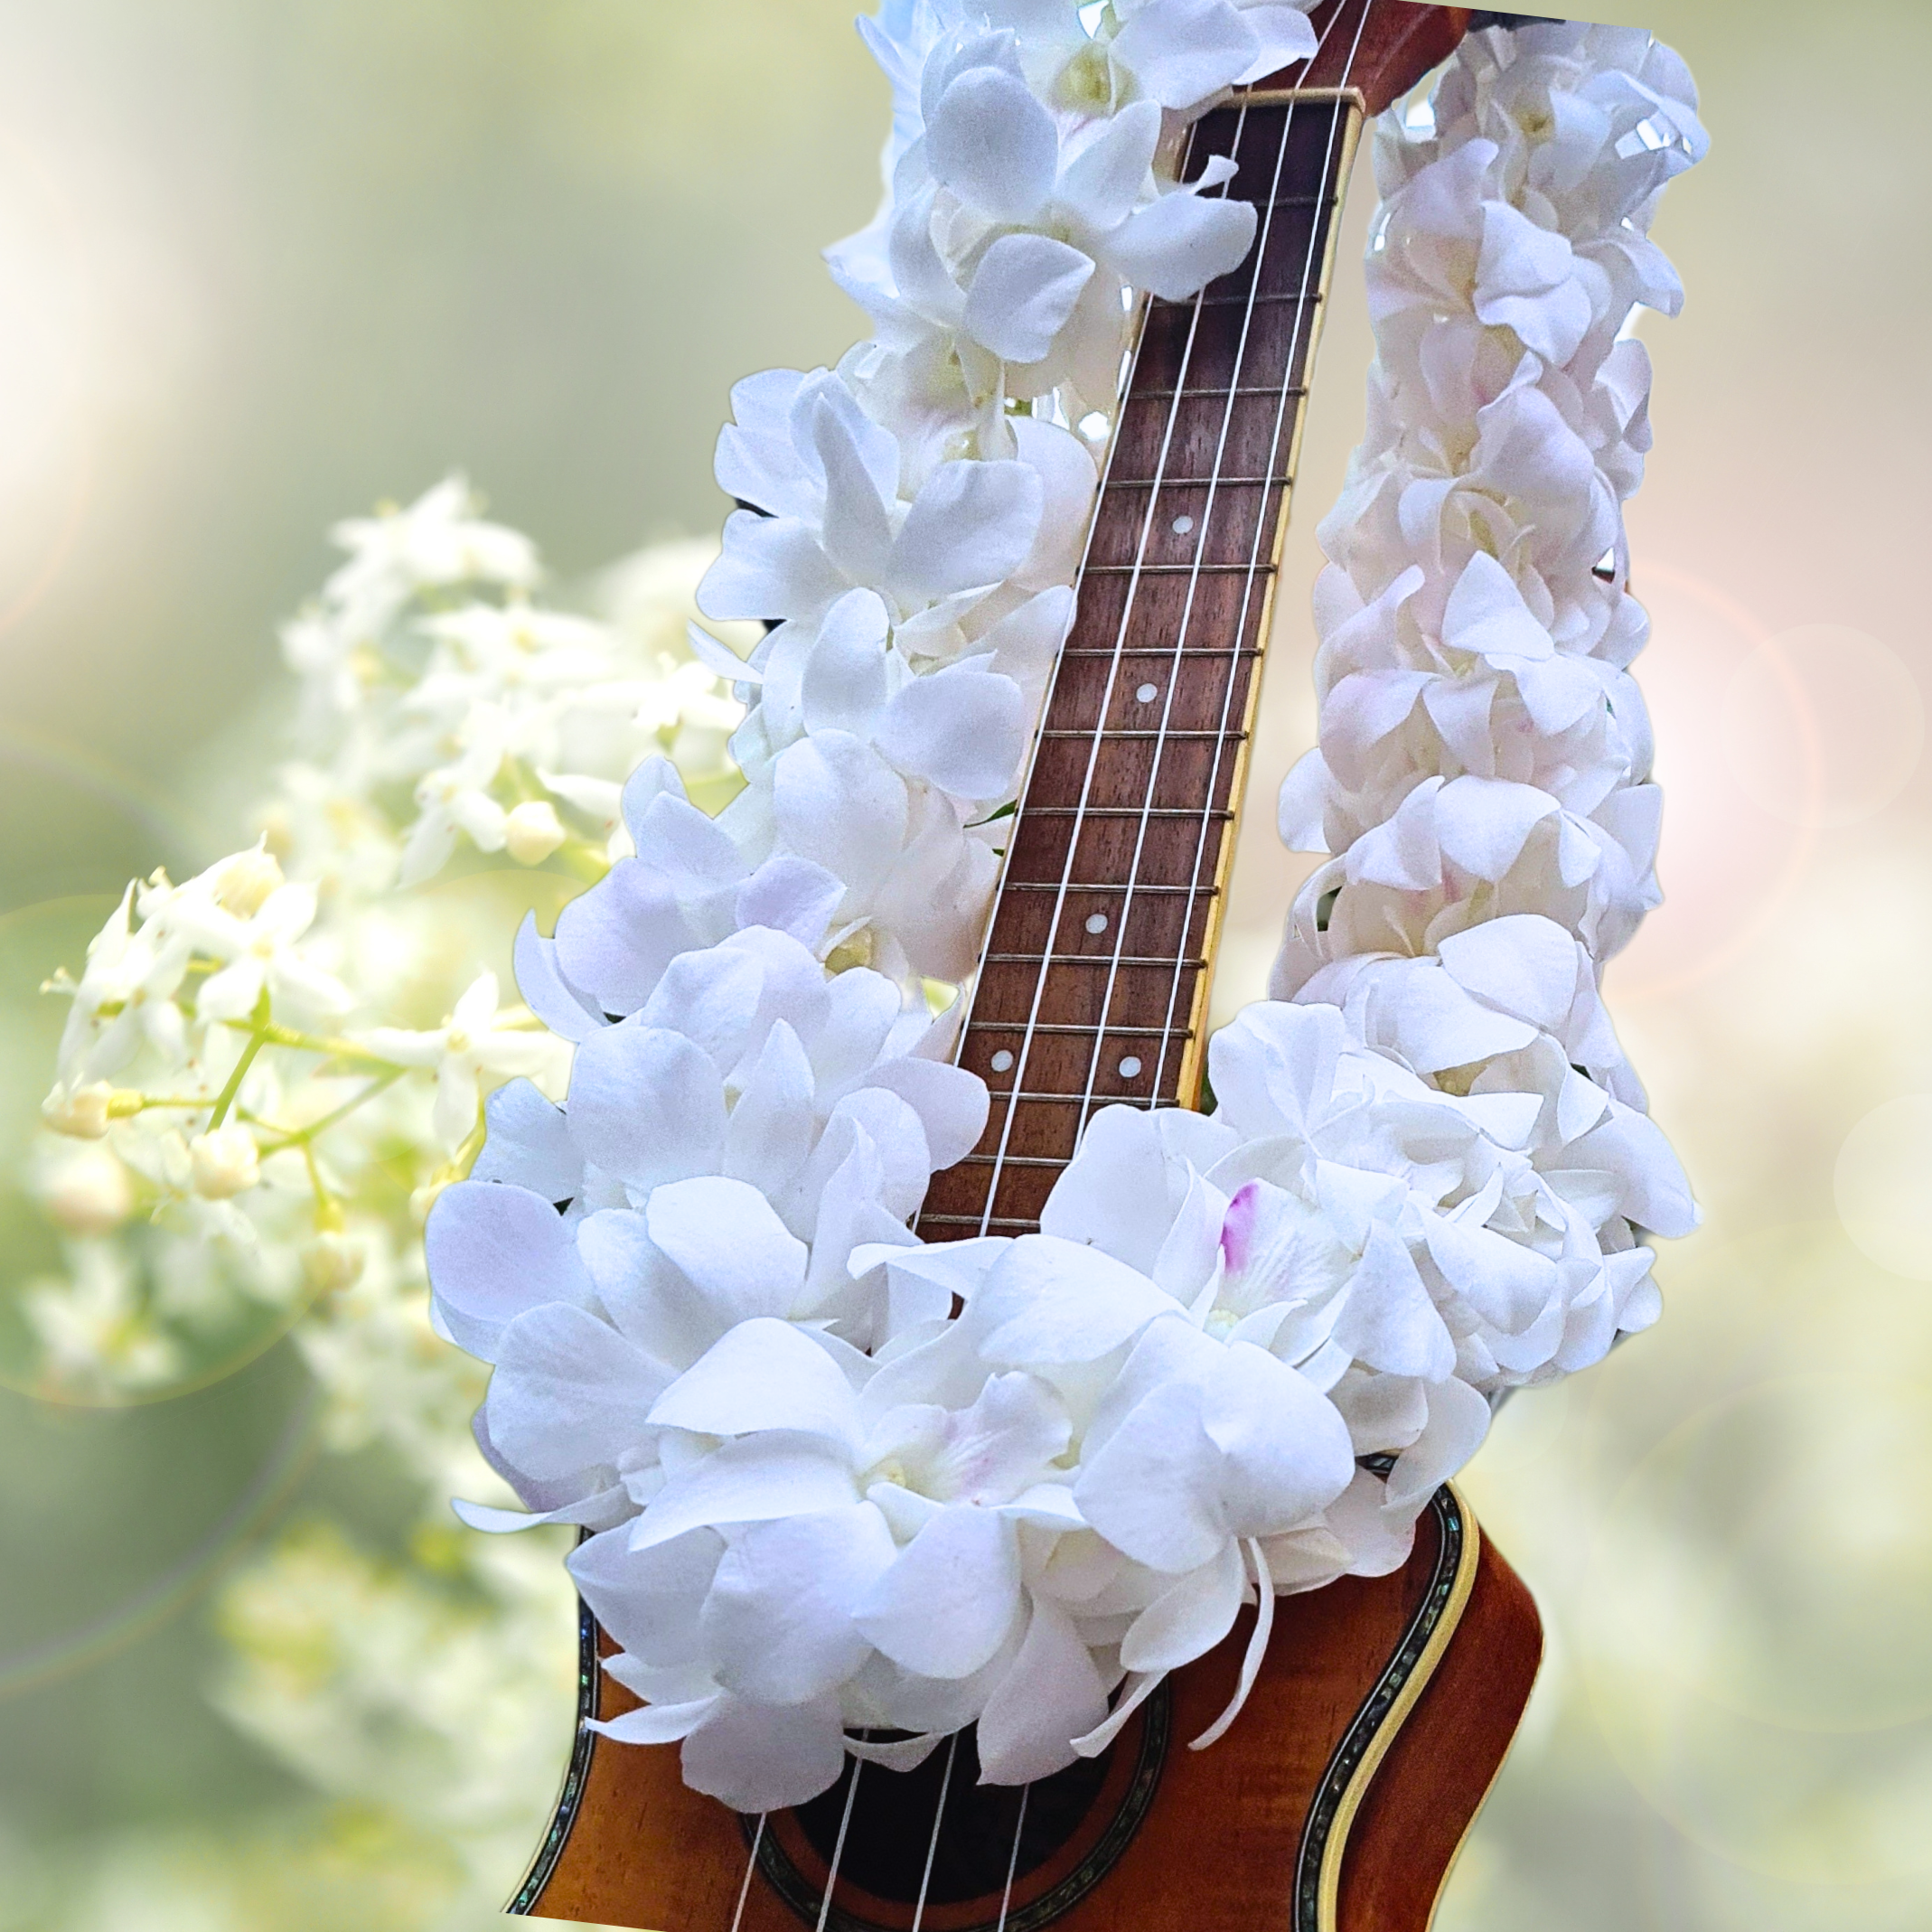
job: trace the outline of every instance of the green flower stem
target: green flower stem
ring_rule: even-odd
[[[266,1122],[257,1122],[278,1137],[271,1142],[265,1142],[259,1151],[265,1156],[299,1146],[306,1150],[319,1135],[395,1083],[406,1070],[397,1066],[380,1075],[342,1104],[300,1130],[279,1130]]]
[[[208,1130],[212,1131],[222,1124],[247,1074],[267,1040],[267,1032],[265,1028],[255,1030],[215,1102]]]

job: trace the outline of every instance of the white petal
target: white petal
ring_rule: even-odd
[[[631,1550],[629,1523],[586,1540],[566,1558],[566,1566],[601,1626],[627,1651],[652,1667],[667,1668],[702,1661],[704,1649],[698,1617],[725,1545],[714,1531],[699,1530],[645,1552]]]
[[[1002,460],[942,464],[918,492],[894,546],[891,584],[905,605],[1005,580],[1025,561],[1035,541],[1042,512],[1044,488],[1039,473],[1027,464]]]
[[[577,1256],[575,1234],[548,1199],[524,1187],[467,1180],[446,1187],[433,1206],[425,1231],[426,1255],[432,1286],[445,1318],[461,1346],[489,1358],[504,1326],[530,1307],[550,1301],[586,1305],[593,1299],[591,1283]]]
[[[991,802],[1011,794],[1027,744],[1027,707],[1018,686],[1008,678],[960,665],[916,679],[902,689],[886,708],[875,741],[885,756],[906,774],[923,777],[963,799]]]
[[[1121,1642],[1121,1662],[1130,1672],[1168,1671],[1201,1656],[1227,1636],[1241,1606],[1245,1579],[1238,1544],[1230,1538],[1208,1562],[1179,1578],[1138,1617]]]
[[[1074,1760],[1074,1738],[1093,1730],[1107,1716],[1106,1686],[1066,1612],[1049,1599],[1036,1597],[1027,1634],[1012,1665],[989,1700],[980,1718],[977,1736],[983,1781],[995,1784],[1024,1784],[1050,1775]]]
[[[850,586],[827,557],[813,527],[792,518],[762,516],[752,511],[736,511],[726,521],[724,550],[699,586],[698,602],[706,614],[719,621],[738,618],[768,620],[815,614]]]
[[[1092,1248],[1048,1235],[1021,1236],[1003,1253],[973,1299],[974,1314],[987,1325],[982,1347],[988,1361],[1019,1365],[1093,1361],[1123,1345],[1151,1319],[1178,1313],[1178,1304],[1140,1272]]]
[[[962,1503],[943,1509],[927,1523],[869,1590],[857,1609],[858,1627],[888,1657],[922,1675],[950,1679],[965,1677],[986,1663],[1003,1644],[1019,1609],[1020,1562],[1016,1525],[994,1511]]]
[[[888,619],[885,607],[877,592],[858,588],[838,601],[820,622],[819,635],[807,658],[800,689],[806,729],[814,733],[833,727],[863,734],[870,730],[875,715],[886,700]],[[882,571],[890,533],[881,542],[876,569]]]
[[[703,1720],[686,1737],[680,1758],[685,1784],[743,1814],[760,1814],[803,1804],[836,1782],[845,1760],[841,1717],[836,1698],[829,1696],[799,1705],[756,1704],[727,1693],[719,1697]]]
[[[1240,12],[1223,0],[1155,0],[1129,14],[1111,50],[1135,75],[1152,100],[1171,110],[1190,108],[1233,82],[1254,62],[1260,47]]]
[[[1202,1391],[1189,1383],[1169,1383],[1155,1388],[1138,1403],[1097,1453],[1090,1453],[1074,1491],[1078,1507],[1095,1529],[1134,1561],[1172,1574],[1191,1571],[1210,1561],[1229,1537],[1218,1498],[1223,1460],[1201,1426]]]
[[[1243,1538],[1284,1531],[1327,1505],[1345,1489],[1355,1468],[1347,1428],[1336,1407],[1297,1372],[1249,1343],[1233,1343],[1202,1397],[1201,1427],[1224,1459],[1218,1487],[1230,1529]]]
[[[1415,1515],[1440,1483],[1449,1478],[1467,1463],[1486,1437],[1490,1419],[1490,1408],[1483,1396],[1467,1383],[1454,1377],[1428,1390],[1429,1419],[1419,1439],[1399,1457],[1388,1477],[1384,1507],[1396,1517]]]
[[[782,1430],[819,1436],[857,1451],[858,1404],[845,1375],[820,1346],[790,1323],[762,1316],[737,1324],[661,1394],[650,1413],[651,1423],[706,1434],[729,1437],[765,1430]]]
[[[1029,233],[1000,235],[988,249],[974,271],[963,310],[962,325],[973,340],[1007,361],[1026,364],[1045,361],[1095,270],[1090,255],[1053,237]]]
[[[643,1551],[701,1527],[766,1521],[843,1508],[859,1500],[847,1457],[822,1441],[776,1435],[741,1437],[671,1477],[631,1528],[632,1548]]]
[[[1257,225],[1256,211],[1250,202],[1205,197],[1174,190],[1130,217],[1105,242],[1105,259],[1129,282],[1165,300],[1182,300],[1238,267],[1252,245]]]
[[[1465,989],[1491,1006],[1548,1031],[1560,1030],[1570,1012],[1579,984],[1579,946],[1569,932],[1541,914],[1517,914],[1489,920],[1442,939],[1439,950],[1446,971]]]
[[[853,1609],[897,1552],[879,1511],[868,1503],[829,1513],[794,1517],[754,1527],[736,1539],[719,1564],[700,1619],[714,1656],[718,1682],[745,1697],[769,1703],[799,1704],[834,1690],[863,1665],[872,1646],[854,1622]]]
[[[1062,174],[1058,199],[1087,227],[1101,233],[1112,230],[1128,216],[1146,186],[1159,137],[1161,119],[1158,98],[1148,98],[1130,104],[1106,122],[1097,137],[1088,142]],[[1131,21],[1113,44],[1116,52],[1135,26]]]
[[[941,97],[925,129],[927,164],[937,180],[992,220],[1024,222],[1040,208],[1054,185],[1059,145],[1052,118],[1021,80],[995,67],[972,69],[956,78]]]
[[[597,1031],[578,1046],[571,1080],[567,1115],[573,1139],[589,1161],[640,1186],[650,1186],[713,1168],[726,1126],[723,1089],[717,1065],[702,1049],[680,1034],[642,1027],[633,1019]]]
[[[587,1468],[615,1464],[643,1441],[651,1405],[668,1381],[670,1372],[586,1310],[562,1304],[549,1304],[527,1311],[505,1328],[498,1343],[499,1360],[486,1402],[491,1442],[512,1466],[539,1478],[570,1477]]]
[[[680,1269],[707,1307],[723,1325],[761,1316],[790,1315],[805,1278],[806,1245],[790,1233],[762,1193],[743,1181],[708,1174],[656,1187],[644,1208],[652,1242]]]

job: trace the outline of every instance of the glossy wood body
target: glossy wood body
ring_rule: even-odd
[[[1068,1932],[1251,1932],[1259,1925],[1307,1932],[1423,1932],[1463,1836],[1501,1763],[1533,1680],[1541,1651],[1540,1626],[1526,1590],[1489,1543],[1474,1536],[1454,1622],[1380,1730],[1380,1762],[1337,1767],[1340,1746],[1377,1694],[1441,1564],[1439,1524],[1425,1516],[1411,1562],[1390,1578],[1343,1580],[1322,1590],[1280,1599],[1265,1664],[1242,1718],[1213,1749],[1195,1753],[1186,1744],[1213,1721],[1231,1693],[1252,1620],[1249,1611],[1223,1646],[1174,1678],[1172,1731],[1154,1804],[1130,1843],[1085,1898],[1050,1922]],[[749,1869],[748,1822],[682,1785],[675,1747],[622,1747],[597,1740],[589,1751],[575,1821],[559,1857],[521,1909],[532,1916],[679,1932],[787,1932],[808,1919]],[[835,1886],[828,1926],[905,1931],[910,1912]],[[1311,1862],[1304,1857],[1304,1832],[1324,1787],[1343,1799],[1333,1839]],[[999,1899],[925,1915],[927,1932],[952,1932],[996,1918]],[[1295,1875],[1303,1864],[1324,1879],[1322,1909],[1305,1917],[1296,1910]],[[633,1707],[630,1695],[599,1671],[592,1690],[601,1717]],[[1011,1923],[1019,1924],[1029,1893],[1015,1891]]]

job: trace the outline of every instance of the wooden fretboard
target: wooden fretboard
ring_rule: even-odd
[[[1224,192],[1257,205],[1257,241],[1242,267],[1186,302],[1149,302],[1093,515],[1074,626],[1062,655],[1018,814],[958,1060],[986,1080],[993,1100],[989,1126],[974,1153],[934,1179],[916,1227],[926,1241],[1029,1232],[1092,1111],[1106,1104],[1195,1103],[1199,1085],[1208,990],[1308,386],[1331,268],[1338,210],[1361,120],[1357,105],[1344,98],[1254,92],[1197,123],[1182,173],[1196,179],[1212,155],[1232,155],[1239,171]]]

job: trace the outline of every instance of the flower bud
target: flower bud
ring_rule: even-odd
[[[42,1103],[42,1113],[47,1124],[58,1132],[81,1139],[98,1140],[107,1135],[113,1089],[103,1080],[70,1089],[57,1085]]]
[[[342,1291],[353,1286],[362,1274],[365,1259],[361,1250],[345,1240],[340,1233],[324,1231],[314,1235],[302,1247],[300,1258],[304,1280],[310,1290],[318,1295]]]
[[[104,1145],[71,1149],[54,1164],[40,1186],[41,1197],[51,1218],[68,1233],[87,1236],[106,1235],[126,1220],[134,1208],[134,1196],[127,1171],[113,1152]]]
[[[528,801],[516,806],[507,815],[505,822],[505,847],[514,862],[532,867],[541,863],[565,844],[567,834],[553,805],[549,801]]]
[[[240,918],[251,917],[276,890],[286,882],[277,859],[262,844],[234,855],[221,864],[215,877],[215,897],[219,905]]]
[[[252,1188],[259,1181],[259,1158],[256,1140],[246,1126],[230,1123],[194,1137],[189,1146],[193,1191],[208,1199],[227,1199]]]

